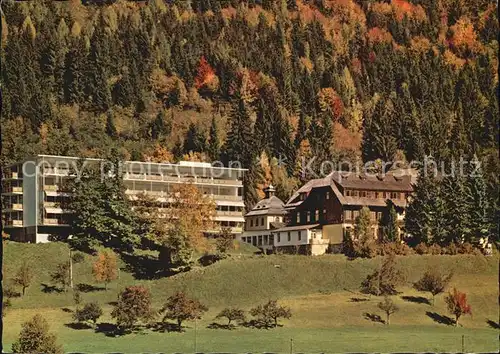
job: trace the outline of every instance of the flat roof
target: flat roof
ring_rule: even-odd
[[[160,166],[168,167],[201,168],[206,168],[222,170],[247,171],[249,170],[245,168],[228,167],[222,166],[214,166],[210,163],[204,162],[181,161],[178,163],[162,163],[143,161],[124,161],[125,164],[142,164]],[[34,160],[38,158],[45,158],[59,160],[82,160],[99,162],[100,161],[105,161],[105,159],[99,158],[85,158],[73,156],[47,155],[42,154],[31,156],[19,162],[14,163],[7,166],[10,167],[25,163],[26,162]]]
[[[310,224],[306,225],[302,225],[290,226],[277,229],[273,230],[270,231],[272,232],[279,232],[288,231],[301,230],[319,228],[317,227],[321,225],[319,224]]]

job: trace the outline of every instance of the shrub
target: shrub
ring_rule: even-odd
[[[474,250],[474,249],[473,245],[467,242],[461,245],[460,250],[459,252],[463,254],[472,254]]]
[[[439,270],[434,268],[425,272],[423,276],[414,284],[414,288],[419,291],[426,292],[430,292],[432,295],[432,304],[434,305],[435,296],[443,292],[449,283],[453,275],[452,273],[445,275],[441,274]]]
[[[378,254],[384,256],[392,254],[395,255],[402,255],[404,256],[409,255],[413,253],[413,250],[405,243],[395,242],[391,242],[389,243],[384,243],[379,245],[378,250]]]
[[[395,266],[395,255],[387,255],[379,269],[367,276],[367,277],[361,284],[361,291],[365,293],[376,295],[392,295],[397,294],[396,287],[403,279],[403,274]]]
[[[216,250],[221,253],[225,253],[235,248],[234,242],[234,238],[229,227],[223,227],[221,232],[218,236],[216,240]]]
[[[63,353],[62,347],[56,342],[56,336],[49,332],[49,327],[48,323],[40,314],[36,314],[31,320],[22,324],[22,328],[18,339],[12,346],[12,351],[16,353],[37,353],[58,354]]]
[[[428,246],[424,243],[419,243],[415,248],[415,252],[420,255],[426,254],[430,252],[429,251]]]
[[[21,294],[17,292],[13,286],[9,285],[4,285],[2,291],[4,298],[11,299],[9,298],[19,297],[20,295]]]
[[[437,244],[433,244],[429,247],[428,252],[429,254],[436,255],[440,255],[442,252],[442,248]]]
[[[447,250],[447,254],[452,255],[457,255],[459,252],[459,248],[455,243],[451,243],[448,247]]]
[[[215,317],[216,319],[223,318],[227,318],[228,322],[227,326],[231,326],[231,322],[234,321],[241,321],[241,322],[245,321],[245,315],[243,310],[238,308],[225,308]]]
[[[390,315],[394,313],[400,309],[393,303],[393,302],[389,297],[385,296],[383,301],[378,303],[378,308],[385,312],[386,316],[386,324],[389,325],[389,323]]]
[[[74,319],[79,322],[85,322],[92,321],[95,325],[99,317],[101,317],[103,314],[102,308],[100,306],[97,302],[92,302],[84,305],[85,306],[81,309],[77,309],[74,314]]]
[[[458,325],[459,318],[463,315],[467,314],[472,315],[471,307],[468,303],[467,298],[465,293],[462,293],[455,288],[454,287],[453,291],[448,294],[445,300],[447,304],[448,310],[451,314],[455,315],[455,326],[459,326]]]
[[[255,317],[260,324],[266,328],[273,327],[278,327],[278,318],[284,318],[288,319],[292,316],[290,308],[281,306],[278,305],[276,300],[269,300],[266,304],[258,306],[250,310],[250,314]]]
[[[72,256],[72,261],[77,264],[83,262],[85,258],[83,254],[84,253],[78,252],[74,252]]]
[[[6,315],[8,308],[10,308],[12,305],[10,298],[7,298],[2,300],[2,319]]]
[[[149,290],[141,286],[129,286],[122,291],[118,296],[118,301],[113,310],[111,316],[116,319],[118,327],[122,329],[129,329],[133,327],[138,320],[148,321],[153,314],[151,306],[151,296]]]
[[[200,319],[202,314],[209,309],[197,300],[188,298],[184,292],[177,292],[177,293],[169,297],[164,305],[160,311],[160,313],[165,313],[163,318],[163,322],[168,319],[176,320],[179,332],[182,328],[182,322],[188,320]]]
[[[81,295],[80,291],[76,290],[73,293],[73,299],[76,306],[78,307],[78,306],[81,302]]]

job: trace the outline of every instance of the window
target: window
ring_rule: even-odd
[[[327,210],[325,209],[323,209],[323,215],[322,213],[323,220],[326,220],[327,218]]]
[[[316,209],[315,212],[315,221],[318,221],[319,219],[319,209]]]
[[[370,214],[370,220],[372,220],[372,221],[376,220],[376,213],[373,211],[371,211]]]
[[[288,232],[287,235],[287,239],[289,243],[291,240],[291,232]]]
[[[377,199],[380,198],[380,193],[378,192],[373,193],[375,194],[375,198]]]
[[[359,215],[359,211],[358,210],[354,210],[356,211],[353,211],[353,219],[356,219]]]
[[[269,244],[272,245],[273,245],[274,241],[274,235],[270,234],[272,235],[269,235]]]
[[[261,226],[265,225],[264,224],[264,219],[262,216],[261,221]]]
[[[307,222],[310,222],[311,220],[311,213],[309,210],[307,213]]]
[[[398,193],[394,192],[392,192],[391,195],[391,199],[397,199],[398,197]]]
[[[254,221],[252,217],[250,220],[250,226],[253,227]]]
[[[296,214],[296,223],[299,224],[300,222],[300,214],[298,211]]]
[[[328,190],[326,193],[326,199],[329,200],[330,198],[330,193]]]
[[[366,191],[360,191],[360,197],[366,197]]]
[[[354,197],[358,197],[358,191],[352,191],[352,194],[350,194]]]
[[[298,241],[301,241],[301,231],[298,231]]]
[[[277,235],[277,243],[280,243],[281,241],[281,236],[279,232]]]
[[[345,192],[346,196],[351,196],[351,191],[350,190],[346,190]]]
[[[382,212],[377,212],[377,220],[380,220],[382,216]]]
[[[261,246],[262,244],[262,240],[263,242],[261,234],[259,237],[258,235],[258,245]]]

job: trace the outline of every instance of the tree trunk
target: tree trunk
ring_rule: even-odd
[[[26,286],[23,286],[22,290],[22,294],[24,297],[25,293]]]
[[[386,321],[386,325],[389,325],[390,322],[389,321],[390,316],[388,313],[386,317],[387,318]]]
[[[177,319],[178,329],[180,332],[182,327],[182,325],[181,327],[182,323],[182,320],[181,319]]]
[[[231,323],[231,319],[228,319],[228,327],[229,327]]]
[[[277,327],[278,323],[277,321],[277,317],[275,317],[274,320],[275,327]]]
[[[457,315],[456,314],[455,326],[458,327],[459,321],[459,317],[461,316]]]

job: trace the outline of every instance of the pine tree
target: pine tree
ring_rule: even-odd
[[[192,152],[204,152],[206,148],[206,140],[205,136],[194,123],[191,123],[188,129],[184,143],[183,149],[185,154]]]
[[[381,221],[380,225],[383,231],[383,240],[389,242],[393,242],[398,241],[399,237],[399,228],[397,218],[397,213],[394,204],[390,199],[386,201],[387,208],[387,212],[385,212]]]
[[[227,136],[226,145],[226,150],[230,161],[239,161],[242,167],[249,168],[253,163],[253,159],[256,155],[251,123],[250,114],[243,99],[239,98],[237,102],[233,106],[230,118],[230,128]]]
[[[470,229],[470,234],[467,238],[468,242],[480,240],[479,238],[488,236],[489,232],[489,227],[488,214],[489,208],[485,182],[483,172],[480,161],[476,159],[471,160],[471,164],[465,184],[465,195],[464,202],[466,206],[465,212],[469,215],[470,221],[469,227]]]
[[[209,135],[210,138],[208,147],[208,151],[210,158],[214,161],[220,160],[221,150],[219,136],[218,127],[214,116],[212,119]]]
[[[470,215],[468,212],[466,202],[466,197],[465,182],[463,177],[455,173],[447,176],[441,181],[441,185],[442,193],[445,204],[445,215],[444,219],[445,229],[445,244],[462,242],[466,235],[470,235]]]

